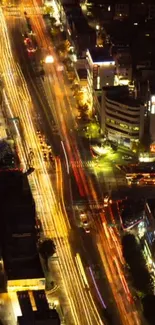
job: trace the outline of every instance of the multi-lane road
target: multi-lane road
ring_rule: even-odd
[[[28,4],[29,9],[22,3],[12,9],[3,8],[0,12],[1,26],[0,25],[1,46],[0,51],[1,55],[0,68],[4,85],[3,94],[8,117],[18,117],[18,122],[13,120],[16,140],[23,169],[26,169],[27,158],[31,150],[34,154],[33,163],[35,170],[29,178],[36,204],[36,210],[42,222],[45,236],[55,239],[57,250],[57,260],[51,261],[49,266],[59,287],[55,295],[62,307],[66,324],[93,325],[106,324],[107,308],[110,315],[109,324],[141,325],[141,319],[133,300],[124,275],[124,261],[122,256],[120,238],[117,228],[108,227],[107,216],[114,222],[110,207],[98,213],[90,207],[92,202],[97,207],[103,199],[102,190],[84,164],[77,164],[85,155],[85,147],[76,130],[75,115],[76,104],[64,72],[58,71],[59,59],[54,50],[38,5],[35,1]],[[44,66],[45,74],[44,79],[35,76],[32,70],[31,60],[28,56],[24,47],[22,34],[26,26],[24,11],[28,12],[42,58],[47,53],[54,57],[54,63]],[[80,211],[73,211],[73,200],[75,193],[86,204],[85,208],[89,211],[90,234],[86,234],[83,230],[78,228]],[[40,140],[37,133],[38,129],[45,134],[57,157],[55,161],[55,167],[44,160]]]

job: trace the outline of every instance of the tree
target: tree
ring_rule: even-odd
[[[59,27],[54,25],[51,29],[51,35],[53,36],[54,40],[58,40],[59,42],[60,38],[60,31]]]
[[[83,104],[79,104],[78,107],[77,107],[80,112],[87,113],[89,109],[88,105],[87,104],[81,105]]]
[[[44,14],[45,16],[49,15],[49,16],[54,14],[54,10],[53,7],[49,6],[44,6]]]
[[[52,256],[53,256],[56,251],[56,247],[54,241],[50,239],[46,239],[40,243],[39,248],[39,252],[43,259],[47,262],[48,258]]]
[[[50,22],[52,26],[55,25],[56,21],[57,20],[53,17],[50,17]]]
[[[143,255],[141,251],[141,247],[139,243],[136,239],[134,235],[130,234],[124,236],[122,240],[123,256],[130,268],[130,270],[133,280],[133,284],[137,290],[144,294],[151,294],[153,291],[153,280],[146,266],[145,260]]]
[[[68,50],[68,48],[67,41],[60,41],[62,42],[58,44],[57,49],[60,53],[65,55],[66,57]]]

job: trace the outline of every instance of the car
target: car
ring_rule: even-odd
[[[87,214],[85,212],[81,212],[80,214],[80,218],[83,228],[85,228],[85,230],[88,229],[89,225],[88,218],[87,219]]]
[[[61,64],[60,63],[57,67],[57,71],[60,72],[64,70],[64,66]]]
[[[132,160],[133,158],[134,157],[127,155],[122,156],[122,159],[125,160]]]
[[[137,184],[137,186],[140,182],[141,181],[143,180],[144,176],[143,175],[139,175],[135,177],[130,180],[130,184]]]
[[[30,37],[26,37],[24,40],[24,43],[26,47],[26,49],[28,53],[32,53],[36,52],[37,48],[36,44],[35,46],[34,43]]]
[[[109,196],[110,195],[106,194],[104,196],[104,207],[107,207],[109,202]]]
[[[82,221],[84,227],[87,227],[88,225],[88,220],[86,219]]]
[[[48,155],[49,157],[49,159],[53,161],[54,159],[53,155],[50,151]]]
[[[47,161],[48,160],[46,152],[45,154],[44,152],[43,157],[44,161]]]
[[[47,153],[47,149],[45,145],[41,145],[41,148],[42,152]]]
[[[85,227],[84,229],[87,234],[90,233],[90,228],[89,227]]]

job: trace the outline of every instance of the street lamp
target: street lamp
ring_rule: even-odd
[[[97,31],[100,30],[100,26],[98,25],[96,25],[96,29]]]

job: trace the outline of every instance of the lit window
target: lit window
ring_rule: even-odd
[[[139,127],[133,127],[133,130],[139,130]]]

